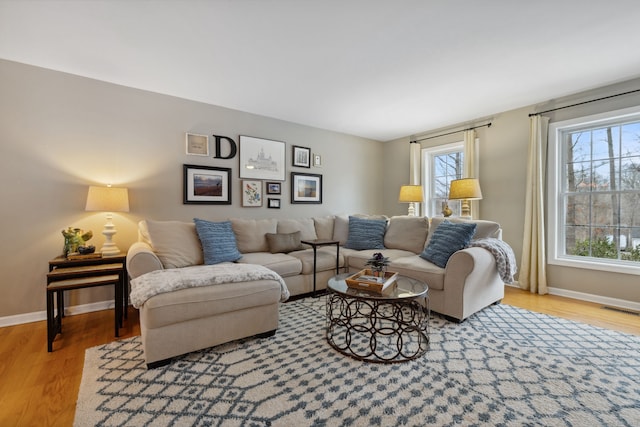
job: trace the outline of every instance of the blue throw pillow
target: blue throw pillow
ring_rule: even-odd
[[[446,266],[448,260],[455,252],[464,248],[469,244],[475,232],[477,225],[474,223],[452,223],[448,221],[443,221],[435,230],[428,245],[420,255],[421,258],[425,259],[442,268]]]
[[[348,238],[344,246],[347,248],[359,250],[370,249],[385,249],[384,242],[384,237],[386,229],[386,220],[382,219],[365,219],[352,216],[349,217]]]
[[[204,259],[205,264],[211,265],[223,262],[232,262],[236,261],[242,257],[241,253],[237,250],[236,238],[231,225],[231,221],[217,222],[213,222],[194,218],[197,233],[203,249]]]

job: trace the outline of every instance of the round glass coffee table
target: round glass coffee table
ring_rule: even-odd
[[[344,280],[352,274],[341,274],[329,279],[326,301],[326,337],[329,344],[340,353],[362,361],[378,363],[394,363],[412,360],[425,354],[429,346],[429,318],[430,314],[428,294],[428,287],[424,282],[403,276],[398,276],[395,282],[381,293],[350,288]]]

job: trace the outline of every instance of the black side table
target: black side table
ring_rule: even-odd
[[[313,275],[313,296],[316,297],[316,272],[317,250],[318,247],[325,246],[336,245],[336,274],[339,274],[339,246],[340,242],[338,241],[327,239],[316,239],[312,240],[302,240],[301,243],[310,245],[313,249],[314,254]]]
[[[67,259],[61,256],[49,261],[49,272],[47,276],[47,344],[48,351],[52,352],[53,342],[57,334],[62,332],[62,319],[64,315],[64,291],[100,286],[113,285],[115,290],[114,305],[114,317],[115,337],[119,336],[119,328],[122,327],[123,319],[127,319],[128,293],[128,276],[126,268],[126,254],[108,257]],[[54,313],[54,299],[56,308]]]

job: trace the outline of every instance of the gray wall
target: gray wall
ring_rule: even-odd
[[[45,307],[45,279],[49,260],[61,253],[63,242],[61,230],[69,226],[93,230],[95,237],[90,242],[100,247],[105,239],[100,233],[106,220],[103,213],[84,211],[88,185],[111,184],[129,187],[131,213],[113,214],[118,232],[113,240],[124,250],[137,239],[137,222],[144,218],[192,221],[193,217],[215,220],[237,217],[255,218],[276,217],[300,218],[332,214],[362,212],[382,212],[382,200],[379,195],[383,143],[111,84],[7,61],[0,61],[0,186],[2,237],[0,241],[0,294],[0,318],[43,311]],[[287,181],[282,184],[281,209],[241,208],[238,157],[227,160],[185,155],[184,132],[225,135],[237,141],[239,134],[286,141]],[[233,168],[232,196],[233,205],[183,205],[183,163]],[[323,203],[318,205],[291,205],[289,201],[289,174],[291,170],[323,174]],[[322,156],[322,168],[291,168],[291,144],[307,147]],[[94,288],[71,293],[69,305],[84,304],[111,299],[111,288]]]
[[[490,118],[493,126],[478,128],[477,133],[479,140],[480,180],[484,199],[480,202],[480,218],[498,221],[503,226],[503,239],[513,247],[520,265],[524,219],[524,201],[529,131],[529,113],[545,110],[621,93],[640,88],[640,78],[555,100],[547,103],[495,114]],[[557,293],[571,295],[575,292],[640,303],[640,276],[548,265],[548,284]],[[385,144],[383,154],[384,158],[402,166],[385,180],[385,206],[389,207],[387,214],[404,214],[407,208],[397,204],[397,188],[409,181],[409,136]],[[620,109],[640,104],[640,92],[546,114],[552,122],[607,111]],[[423,147],[462,140],[462,133],[430,140],[421,143]],[[437,130],[422,133],[437,135]],[[468,123],[460,125],[458,129],[468,127]]]

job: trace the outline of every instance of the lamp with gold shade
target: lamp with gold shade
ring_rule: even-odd
[[[105,237],[105,242],[101,250],[102,256],[104,257],[120,255],[121,251],[112,240],[116,232],[115,226],[112,222],[113,212],[129,212],[128,188],[117,188],[109,186],[105,187],[95,186],[90,186],[88,192],[85,211],[101,211],[107,213],[107,222],[102,233]]]
[[[423,191],[421,185],[405,185],[401,187],[399,197],[399,202],[404,203],[409,203],[408,214],[410,216],[415,216],[415,208],[414,203],[419,203],[423,202]]]
[[[483,198],[478,179],[472,178],[463,178],[461,179],[454,180],[450,182],[449,200],[461,200],[461,217],[466,218],[471,218],[471,213],[469,201],[472,200],[479,200]]]

